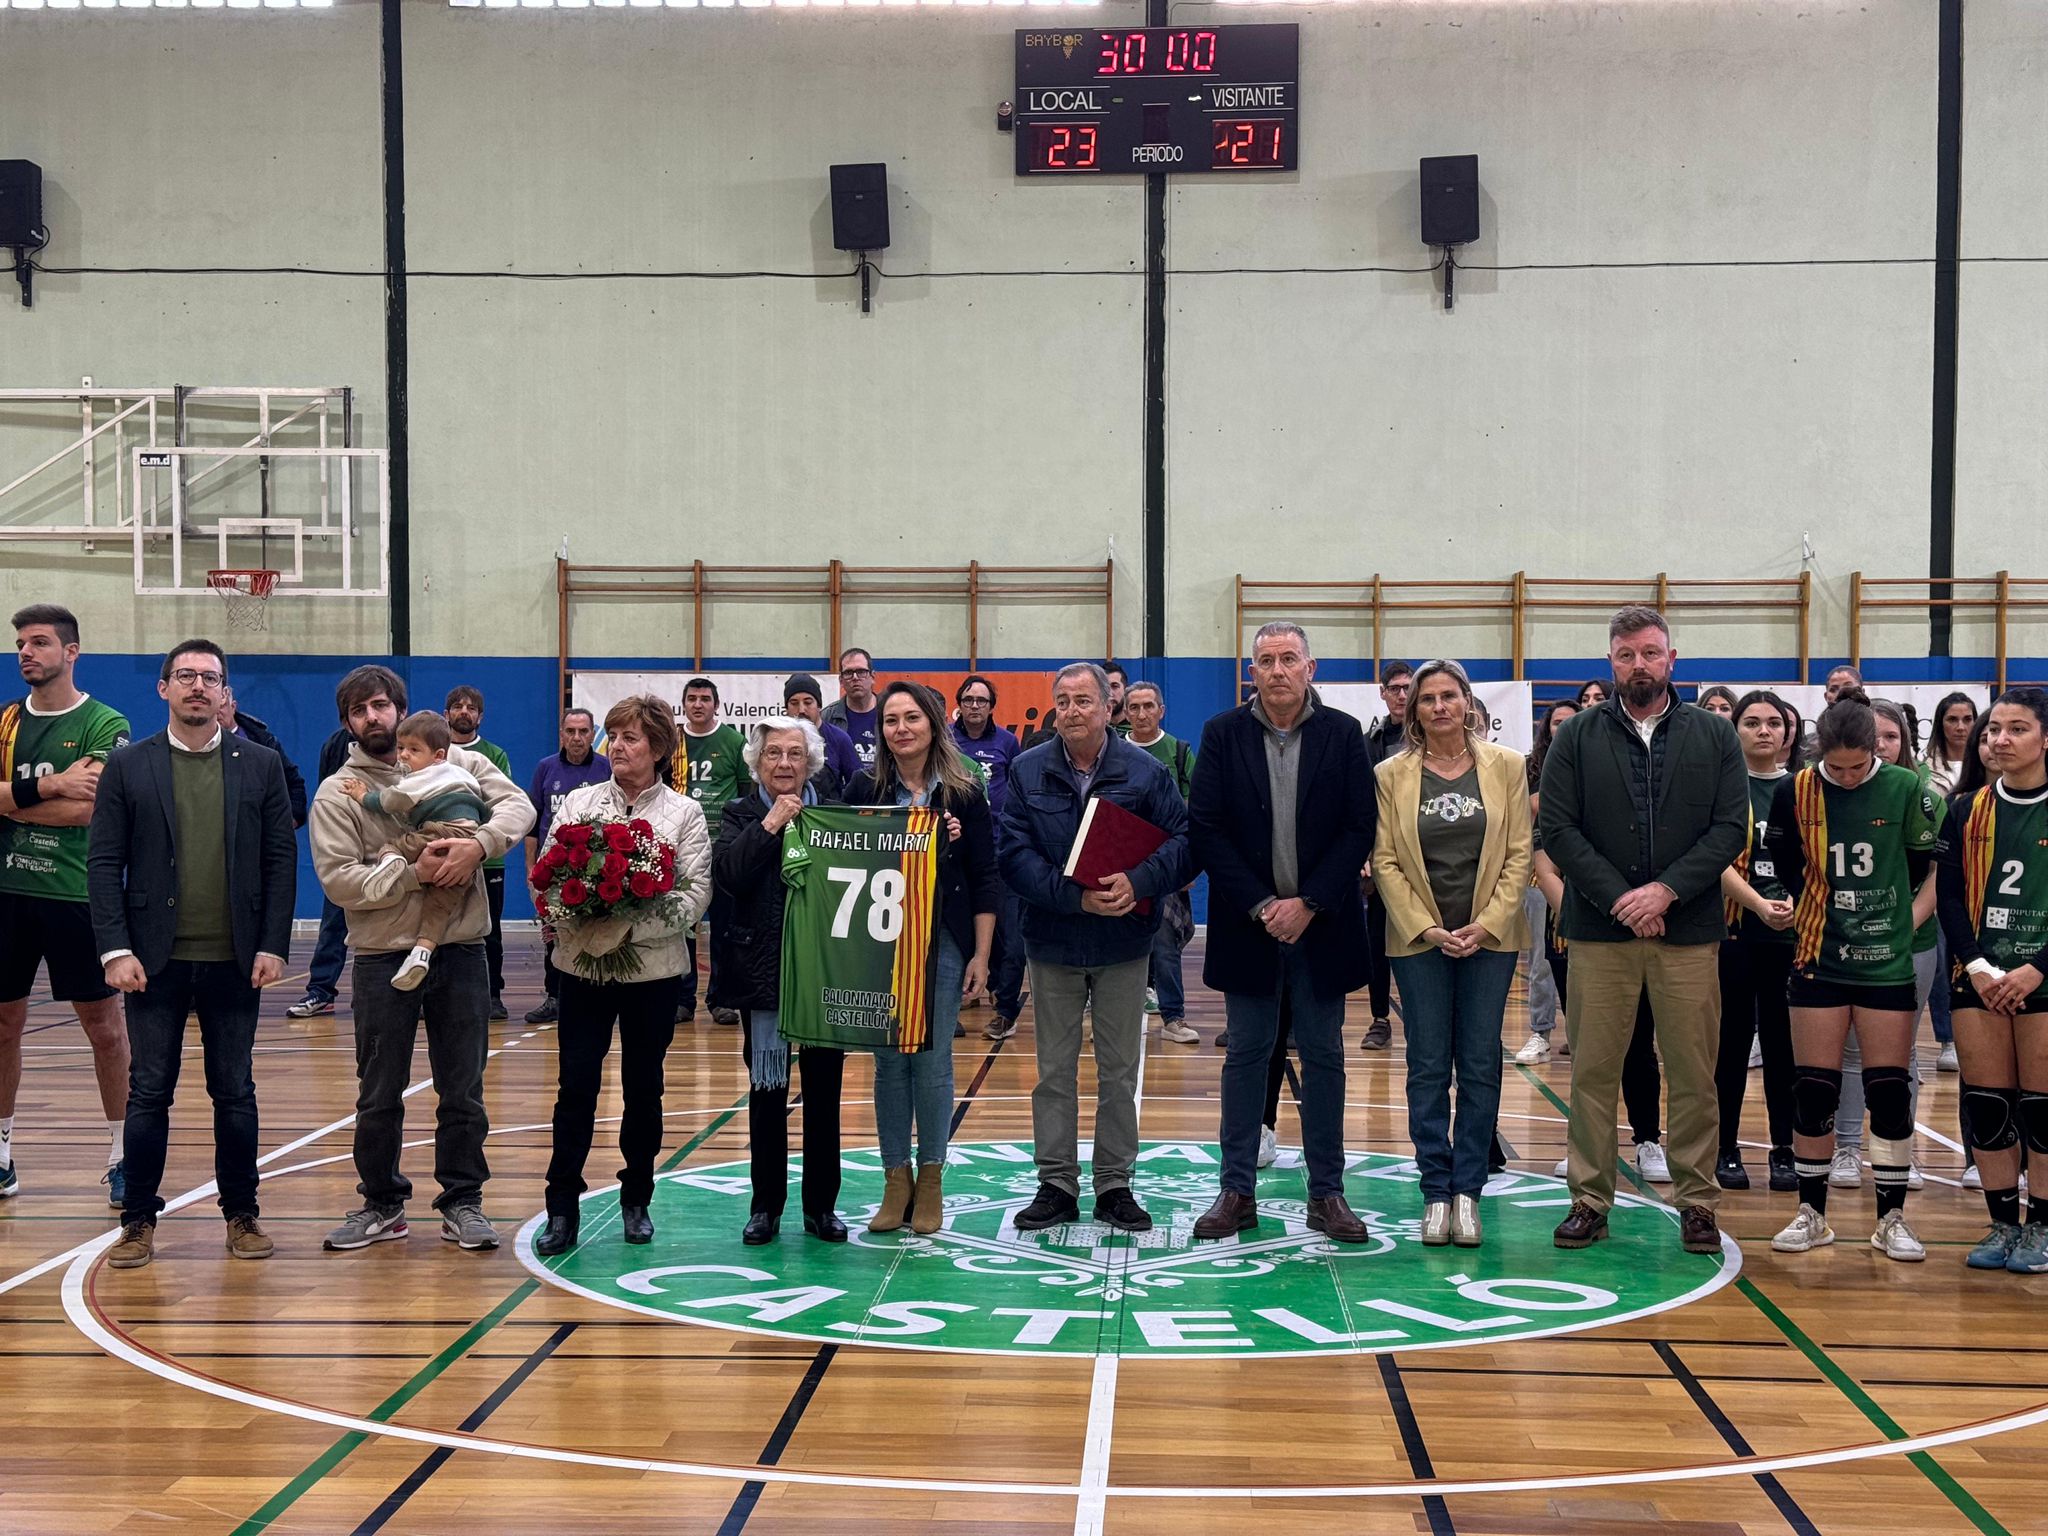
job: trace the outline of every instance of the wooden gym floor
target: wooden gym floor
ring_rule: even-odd
[[[1726,1262],[1683,1256],[1664,1211],[1633,1207],[1610,1253],[1584,1259],[1549,1249],[1569,1064],[1504,1068],[1503,1126],[1524,1177],[1488,1190],[1488,1248],[1423,1250],[1415,1243],[1400,1050],[1361,1055],[1362,998],[1348,1028],[1350,1195],[1390,1236],[1371,1254],[1331,1256],[1300,1232],[1301,1170],[1290,1154],[1265,1176],[1268,1250],[1189,1251],[1184,1224],[1213,1185],[1221,1000],[1192,990],[1198,1047],[1147,1041],[1138,1193],[1162,1220],[1147,1248],[1077,1228],[1038,1284],[1070,1287],[1055,1348],[993,1348],[971,1328],[993,1324],[1028,1252],[997,1235],[1030,1177],[1031,1022],[999,1048],[972,1034],[955,1045],[961,1165],[949,1173],[950,1301],[913,1301],[943,1246],[899,1241],[826,1249],[797,1231],[795,1198],[778,1245],[744,1249],[745,1082],[734,1035],[700,1015],[668,1057],[668,1144],[653,1247],[626,1251],[594,1194],[576,1264],[544,1270],[512,1241],[540,1207],[555,1070],[550,1030],[516,1022],[540,994],[536,940],[508,935],[511,1024],[493,1027],[489,1209],[508,1240],[495,1254],[464,1254],[440,1242],[430,1209],[432,1092],[409,1099],[412,1238],[350,1255],[321,1252],[320,1236],[355,1200],[348,1151],[354,1084],[348,1011],[298,1025],[281,1016],[303,974],[270,991],[257,1046],[272,1262],[232,1264],[209,1197],[165,1217],[153,1267],[122,1274],[103,1269],[102,1127],[85,1043],[64,1008],[34,1007],[15,1145],[26,1191],[0,1210],[0,1532],[752,1532],[1426,1532],[1435,1535],[2042,1532],[2048,1343],[2036,1325],[2048,1281],[1965,1272],[1961,1256],[1986,1223],[1953,1144],[1956,1077],[1931,1075],[1919,1109],[1927,1187],[1908,1206],[1930,1260],[1895,1266],[1869,1250],[1870,1188],[1834,1192],[1835,1247],[1787,1258],[1767,1247],[1796,1198],[1759,1187],[1725,1197]],[[174,1124],[166,1197],[201,1188],[212,1166],[195,1026]],[[847,1069],[848,1221],[865,1216],[874,1192],[869,1068]],[[1606,1323],[1571,1316],[1580,1293],[1663,1299]],[[589,1169],[594,1189],[612,1178],[603,1122]],[[1491,1302],[1420,1304],[1448,1284]],[[847,1289],[856,1323],[822,1322]],[[715,1300],[672,1290],[711,1276]],[[1292,1106],[1281,1114],[1282,1145],[1299,1142]]]

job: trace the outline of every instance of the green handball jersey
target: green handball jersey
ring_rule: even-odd
[[[932,808],[807,806],[784,830],[781,872],[786,892],[780,964],[780,1034],[796,1043],[840,1048],[922,1050],[931,1046],[931,952],[939,915],[937,872],[943,825],[939,812]]]
[[[1736,870],[1759,895],[1772,902],[1791,899],[1777,868],[1769,843],[1771,810],[1779,789],[1789,776],[1782,773],[1760,776],[1752,773],[1747,777],[1752,821],[1750,844]],[[1733,907],[1732,912],[1737,915],[1739,936],[1746,941],[1791,944],[1794,936],[1792,928],[1774,929],[1747,908]]]
[[[1964,827],[1949,829],[1949,837],[1960,837],[1966,905],[1982,956],[2001,970],[2010,971],[2027,964],[2039,964],[2048,945],[2048,794],[2032,790],[2024,800],[1989,787],[1954,808]],[[2048,979],[2032,996],[2048,994]],[[1958,984],[1967,990],[1967,980],[1959,975]]]
[[[1946,805],[1910,770],[1886,763],[1855,789],[1844,789],[1825,779],[1817,768],[1805,768],[1779,789],[1771,815],[1781,859],[1788,834],[1796,838],[1797,882],[1783,869],[1779,876],[1800,886],[1794,924],[1794,968],[1816,978],[1860,986],[1908,985],[1914,982],[1911,855],[1932,854],[1945,816]]]
[[[59,773],[86,756],[103,761],[130,741],[130,722],[113,708],[86,695],[70,709],[55,715],[36,714],[25,699],[0,711],[0,767],[12,783]],[[80,903],[87,901],[86,867],[89,827],[45,827],[0,817],[0,892]]]
[[[744,739],[735,727],[721,724],[701,737],[683,730],[673,762],[673,786],[698,802],[705,815],[708,835],[715,842],[720,832],[723,808],[752,783],[743,758]]]

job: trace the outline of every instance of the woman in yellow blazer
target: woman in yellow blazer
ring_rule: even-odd
[[[1386,943],[1404,1010],[1409,1118],[1425,1205],[1422,1239],[1428,1245],[1476,1246],[1482,1241],[1478,1199],[1486,1180],[1501,1091],[1502,1024],[1518,953],[1528,941],[1523,901],[1532,866],[1532,827],[1522,754],[1484,741],[1471,728],[1477,712],[1468,677],[1456,661],[1436,660],[1421,666],[1415,677],[1404,729],[1405,750],[1377,767],[1378,831],[1372,862],[1375,887],[1387,913]],[[1455,1130],[1450,1099],[1454,1074],[1457,1090]]]

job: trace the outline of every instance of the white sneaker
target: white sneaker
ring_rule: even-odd
[[[1793,1220],[1772,1239],[1771,1246],[1774,1251],[1796,1253],[1831,1244],[1835,1241],[1835,1234],[1822,1213],[1802,1201]]]
[[[1161,1032],[1164,1040],[1175,1043],[1199,1043],[1199,1033],[1182,1019],[1166,1019],[1162,1021]]]
[[[1156,1015],[1160,1012],[1160,1007],[1156,988],[1148,987],[1145,994],[1144,1013]]]
[[[1546,1035],[1532,1032],[1514,1056],[1515,1061],[1525,1064],[1541,1064],[1549,1061],[1551,1054],[1551,1047]]]
[[[401,855],[395,852],[386,855],[364,879],[363,887],[365,895],[371,899],[381,901],[393,892],[402,873],[407,868],[407,860]]]
[[[1909,1165],[1908,1181],[1907,1188],[1915,1191],[1923,1189],[1925,1183],[1923,1172],[1916,1160]]]
[[[393,977],[391,985],[397,990],[408,991],[417,989],[427,977],[433,956],[433,951],[423,946],[416,946],[410,952]]]
[[[1759,1070],[1762,1065],[1762,1056],[1760,1040],[1753,1040],[1748,1059],[1748,1070]]]
[[[1553,1169],[1553,1176],[1560,1178],[1568,1177],[1568,1158],[1560,1158]]]
[[[1925,1247],[1907,1225],[1902,1211],[1894,1210],[1886,1215],[1879,1223],[1870,1240],[1871,1246],[1896,1262],[1920,1262],[1926,1258]]]
[[[1652,1141],[1636,1144],[1636,1162],[1639,1173],[1647,1181],[1654,1184],[1670,1184],[1672,1180],[1665,1151],[1659,1142]]]
[[[1941,1045],[1936,1060],[1936,1068],[1940,1073],[1958,1073],[1959,1067],[1956,1047],[1952,1041]]]
[[[1982,1177],[1979,1169],[1973,1162],[1964,1172],[1960,1181],[1963,1188],[1977,1190],[1982,1190]]]
[[[1278,1147],[1276,1130],[1271,1127],[1261,1127],[1256,1166],[1260,1168],[1271,1167],[1276,1160]]]
[[[1838,1148],[1832,1158],[1828,1180],[1829,1185],[1838,1188],[1861,1188],[1863,1181],[1859,1154],[1856,1149]]]

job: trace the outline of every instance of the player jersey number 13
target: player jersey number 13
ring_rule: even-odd
[[[931,1045],[932,940],[939,914],[937,864],[944,828],[938,813],[930,808],[815,806],[806,808],[784,829],[781,874],[787,888],[780,960],[780,1033],[792,1042],[849,1049],[924,1050]]]

